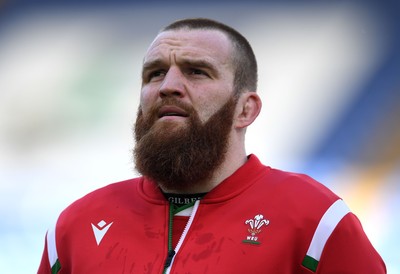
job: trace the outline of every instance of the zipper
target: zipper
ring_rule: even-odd
[[[167,268],[171,265],[173,257],[174,257],[175,253],[175,252],[172,247],[173,226],[173,220],[174,214],[173,205],[171,202],[169,205],[169,214],[168,233],[168,255],[164,265],[164,269],[163,274],[165,274],[167,270]]]
[[[175,256],[179,251],[188,232],[190,228],[197,211],[200,201],[201,200],[198,200],[194,203],[192,212],[180,238],[175,248],[176,249],[172,249],[172,240],[173,218],[173,211],[170,204],[170,208],[169,221],[169,226],[168,231],[169,229],[168,244],[168,255],[165,264],[164,270],[163,274],[169,274],[175,258]]]

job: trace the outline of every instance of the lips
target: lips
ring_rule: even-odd
[[[160,118],[169,116],[169,117],[173,116],[184,117],[188,117],[188,113],[184,110],[178,107],[174,106],[163,106],[159,109],[158,113],[158,117]]]

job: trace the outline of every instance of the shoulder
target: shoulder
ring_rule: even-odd
[[[70,207],[73,207],[90,203],[94,201],[101,203],[106,201],[102,198],[114,199],[115,196],[119,199],[125,196],[132,195],[136,190],[137,185],[141,178],[134,178],[136,179],[131,179],[118,182],[110,184],[95,190],[87,194],[70,205]]]
[[[261,163],[255,155],[250,155],[248,162],[243,169],[241,180],[253,178],[250,181],[256,182],[255,186],[258,191],[256,191],[262,195],[278,194],[286,197],[284,198],[297,198],[294,200],[320,197],[322,200],[327,199],[331,201],[331,203],[340,198],[328,188],[324,184],[305,174],[287,171],[266,166]]]
[[[235,176],[240,178],[240,185],[245,185],[249,187],[249,191],[246,191],[247,195],[252,196],[252,200],[257,201],[262,200],[264,205],[270,205],[278,208],[282,211],[288,213],[309,216],[313,216],[317,219],[321,217],[328,208],[336,201],[341,198],[322,183],[305,174],[290,172],[263,165],[254,155],[250,155],[247,167],[243,169],[241,176]],[[243,184],[243,180],[249,181],[247,184]]]
[[[118,207],[123,204],[131,203],[137,192],[137,186],[141,179],[142,178],[135,178],[110,184],[101,188],[95,190],[89,193],[72,203],[62,211],[57,221],[57,225],[73,222],[77,218],[83,215],[91,214],[105,210],[109,210],[114,207]]]
[[[326,203],[327,208],[340,197],[323,184],[311,177],[305,174],[290,172],[271,168],[264,178],[262,183],[268,185],[271,192],[279,196],[288,202],[291,201],[294,203],[299,204],[310,203],[314,205],[322,203],[322,204]]]

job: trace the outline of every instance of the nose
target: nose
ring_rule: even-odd
[[[183,97],[185,93],[184,75],[181,72],[178,68],[171,67],[168,71],[164,77],[164,78],[159,89],[159,94],[161,98],[170,96],[179,97]]]

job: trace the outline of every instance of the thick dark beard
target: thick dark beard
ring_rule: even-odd
[[[159,105],[150,112],[149,118],[145,119],[139,107],[139,110],[134,130],[136,142],[134,153],[134,158],[137,170],[143,175],[158,183],[162,189],[172,192],[187,192],[201,186],[211,178],[215,171],[225,159],[229,140],[229,134],[232,128],[234,114],[237,101],[236,95],[227,101],[224,105],[203,124],[199,118],[198,114],[189,106],[187,106],[174,99],[168,99],[167,102],[163,102],[162,105],[176,105],[183,109],[189,114],[186,125],[178,124],[173,121],[164,121],[159,124],[156,122]]]

